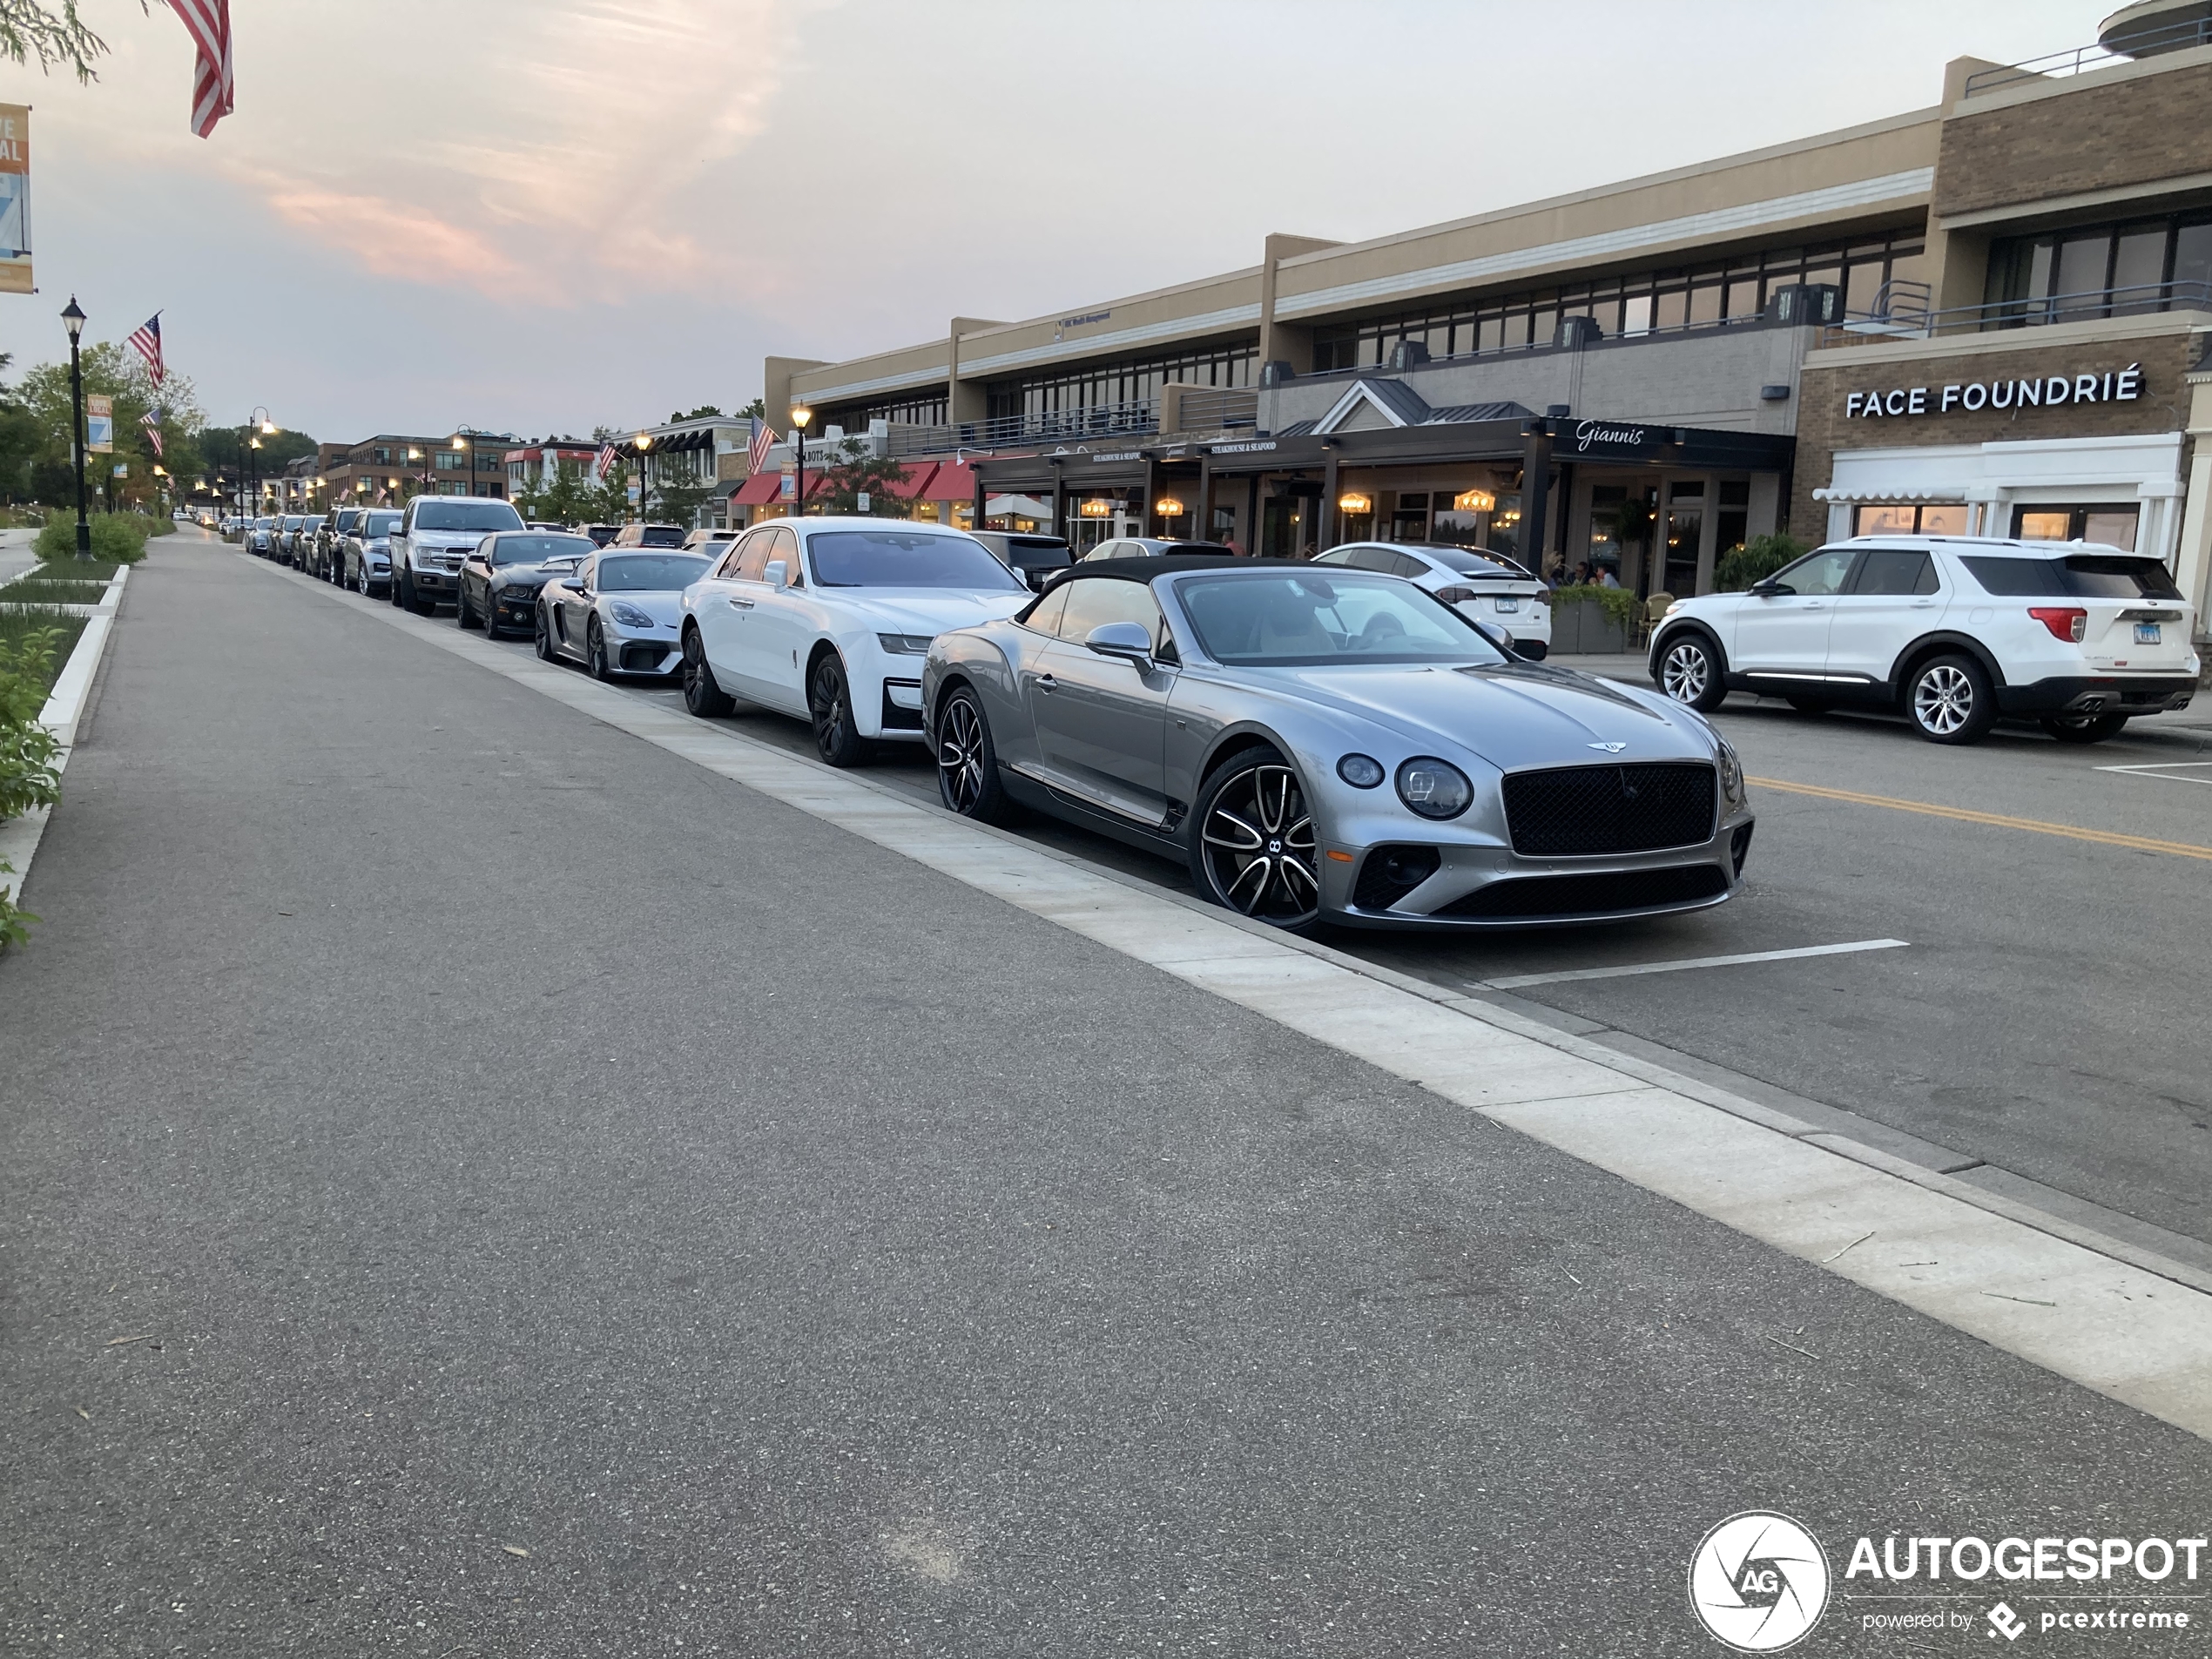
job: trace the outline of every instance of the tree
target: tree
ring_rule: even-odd
[[[604,522],[598,516],[604,504],[600,489],[588,481],[583,469],[576,462],[557,461],[554,479],[545,486],[528,488],[516,497],[515,505],[525,519],[571,525],[589,522]]]
[[[706,418],[722,418],[722,413],[717,406],[703,405],[687,414],[678,412],[671,414],[670,423],[674,424],[685,421]]]
[[[0,0],[0,54],[21,65],[35,55],[42,71],[51,74],[57,64],[71,69],[82,84],[98,78],[91,64],[109,51],[105,42],[81,22],[78,16],[77,0],[64,0],[58,10],[28,0]]]
[[[665,480],[654,485],[651,491],[653,513],[645,515],[660,522],[681,524],[688,528],[695,523],[698,512],[712,496],[712,486],[690,476]]]
[[[755,418],[765,419],[766,408],[764,396],[756,396],[752,401],[736,411],[733,418],[742,420]]]
[[[205,423],[191,379],[172,370],[157,391],[144,360],[125,345],[102,341],[82,353],[83,387],[87,395],[104,395],[112,399],[113,455],[87,457],[87,488],[105,490],[114,505],[145,501],[152,493],[152,467],[158,463],[140,419],[150,410],[158,407],[165,444],[198,431]],[[55,503],[73,502],[72,403],[67,363],[37,365],[25,374],[21,388],[22,402],[30,416],[34,445],[30,482],[38,499]],[[108,467],[124,463],[129,469],[125,479],[115,481]],[[280,469],[281,462],[272,463],[264,451],[263,471]]]
[[[826,510],[832,515],[855,515],[862,511],[858,498],[863,492],[870,497],[867,512],[873,516],[904,518],[911,514],[911,502],[894,493],[894,487],[904,483],[904,469],[897,461],[874,455],[862,440],[849,437],[840,442],[820,469],[826,493]]]

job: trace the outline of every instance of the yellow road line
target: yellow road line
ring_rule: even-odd
[[[2132,836],[2121,833],[1754,776],[1746,781],[1765,788],[1952,819],[2047,834],[2141,851],[2212,861],[2212,846]]]

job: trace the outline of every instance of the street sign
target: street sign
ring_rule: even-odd
[[[856,498],[857,511],[862,515],[869,514],[871,504],[870,492],[863,490],[857,492]]]
[[[0,293],[30,293],[34,289],[30,244],[28,199],[29,166],[28,132],[30,109],[24,105],[0,103]]]
[[[112,399],[110,395],[88,394],[84,398],[87,449],[92,453],[111,453],[113,447]]]

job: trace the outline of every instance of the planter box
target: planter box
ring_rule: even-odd
[[[1550,649],[1554,654],[1585,655],[1627,652],[1631,649],[1625,631],[1608,619],[1602,606],[1594,600],[1572,598],[1563,592],[1555,596],[1553,610],[1553,635]]]

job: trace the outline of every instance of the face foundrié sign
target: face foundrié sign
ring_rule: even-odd
[[[1850,392],[1846,399],[1846,419],[1888,418],[1950,415],[1953,413],[2136,401],[2145,389],[2140,362],[2123,369],[1985,381]]]

